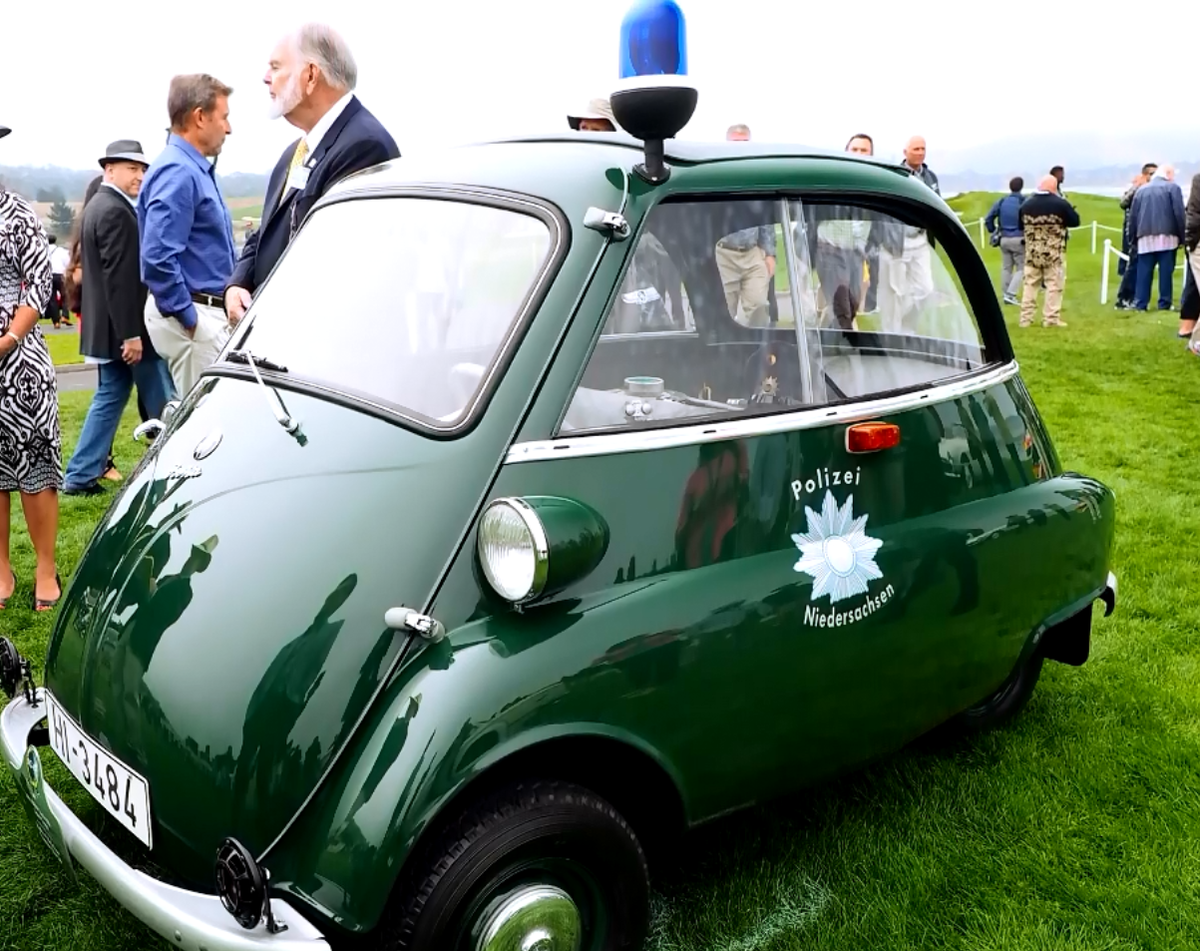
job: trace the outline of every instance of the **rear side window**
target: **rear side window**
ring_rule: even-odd
[[[938,240],[918,224],[865,205],[806,203],[797,199],[752,199],[672,201],[654,208],[643,229],[560,429],[564,433],[675,425],[696,421],[765,415],[924,388],[986,366],[990,358],[953,264]]]

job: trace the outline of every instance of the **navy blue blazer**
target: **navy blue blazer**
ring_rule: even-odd
[[[282,195],[298,139],[285,149],[269,178],[260,229],[247,240],[227,286],[238,286],[253,292],[265,281],[313,205],[335,183],[350,174],[399,157],[398,147],[389,133],[356,97],[352,98],[331,126],[314,152],[305,158],[304,165],[310,169],[308,181],[302,190],[291,189],[287,196]]]

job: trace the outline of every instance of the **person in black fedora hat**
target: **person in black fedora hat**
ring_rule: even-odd
[[[85,208],[81,227],[82,293],[83,321],[80,346],[86,362],[97,365],[98,383],[76,447],[66,469],[63,490],[66,495],[102,493],[101,480],[107,469],[110,449],[134,384],[149,416],[159,418],[173,391],[167,366],[152,346],[145,324],[146,289],[139,274],[140,249],[136,202],[149,163],[138,141],[126,139],[111,142],[99,160],[105,181]]]
[[[52,277],[47,236],[38,215],[28,201],[0,187],[0,287],[0,393],[4,394],[0,408],[0,517],[0,610],[6,607],[18,583],[10,561],[11,493],[19,493],[37,563],[31,599],[34,610],[50,610],[62,595],[54,561],[58,518],[58,490],[61,485],[61,441],[55,370],[38,322],[51,293]],[[9,134],[9,128],[0,126],[0,139]]]

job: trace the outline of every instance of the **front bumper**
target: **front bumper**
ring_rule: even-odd
[[[278,898],[270,902],[276,921],[287,925],[287,931],[271,935],[263,923],[252,930],[244,929],[227,913],[218,897],[173,887],[130,867],[106,847],[67,807],[43,779],[39,747],[29,744],[30,733],[46,716],[40,689],[36,706],[20,695],[0,711],[0,749],[16,784],[18,792],[39,834],[74,877],[74,861],[85,868],[123,907],[175,947],[195,951],[328,951],[329,945],[315,927]]]

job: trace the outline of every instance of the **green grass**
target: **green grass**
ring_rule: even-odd
[[[958,951],[1147,951],[1194,948],[1200,929],[1195,883],[1200,880],[1200,603],[1189,594],[1198,563],[1193,542],[1200,506],[1192,489],[1200,442],[1193,420],[1200,391],[1200,365],[1175,337],[1176,315],[1119,313],[1098,305],[1099,258],[1081,232],[1071,241],[1063,329],[1017,328],[1015,310],[1005,308],[1021,367],[1066,466],[1102,479],[1116,490],[1119,522],[1115,559],[1122,592],[1117,614],[1095,623],[1092,658],[1080,669],[1048,664],[1030,706],[1012,727],[963,744],[919,744],[829,785],[717,822],[691,836],[657,878],[656,920],[649,951],[861,951],[951,949]],[[146,946],[146,933],[90,881],[77,891],[50,862],[3,780],[0,784],[0,948],[134,950]],[[69,499],[63,502],[62,568],[72,569],[105,502]],[[35,659],[44,655],[50,620],[33,616],[17,599],[0,624]],[[21,597],[28,597],[33,558],[19,521],[13,535]],[[1077,197],[1085,222],[1120,223],[1116,203]],[[63,395],[64,430],[77,433],[87,394]],[[128,418],[116,449],[126,471],[136,456]],[[971,221],[995,196],[966,196],[954,202]],[[999,253],[988,247],[984,260],[998,278]],[[74,806],[90,802],[80,789],[68,788]]]
[[[80,352],[80,338],[78,332],[64,333],[51,333],[45,332],[44,336],[48,346],[53,363],[57,366],[82,363],[84,358]],[[47,323],[40,324],[44,332],[51,326]],[[75,326],[71,331],[77,331],[79,327]]]

